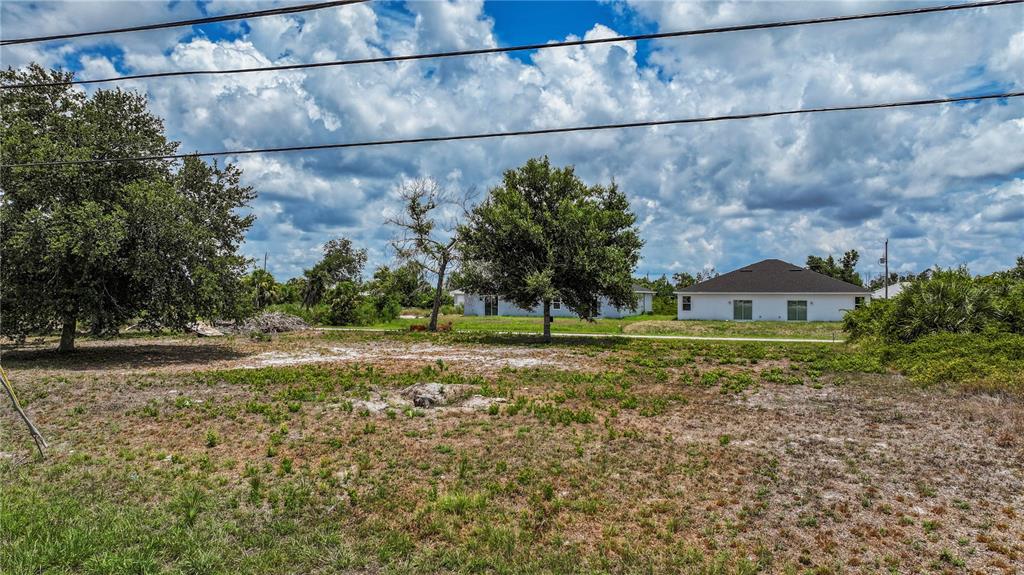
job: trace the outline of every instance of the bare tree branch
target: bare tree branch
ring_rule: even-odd
[[[413,263],[438,277],[429,329],[435,331],[445,277],[447,272],[458,265],[458,236],[456,232],[461,219],[467,212],[467,205],[470,200],[470,193],[457,198],[451,193],[442,189],[433,179],[426,178],[405,183],[399,190],[399,197],[402,202],[402,210],[385,218],[385,222],[398,229],[390,243],[400,260]]]

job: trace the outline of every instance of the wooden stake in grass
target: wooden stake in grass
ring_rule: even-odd
[[[44,448],[48,446],[42,435],[31,420],[23,410],[11,383],[6,373],[0,365],[0,382],[3,388],[11,400],[13,406],[25,423],[28,428],[39,451],[41,457],[45,457]]]

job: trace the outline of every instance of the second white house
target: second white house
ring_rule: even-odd
[[[543,307],[539,305],[529,309],[525,309],[517,306],[513,303],[494,295],[467,294],[461,294],[463,301],[463,313],[467,316],[530,316],[539,317],[543,316]],[[598,317],[611,318],[617,318],[648,313],[653,310],[653,303],[654,291],[634,284],[633,290],[637,303],[634,308],[621,308],[611,305],[607,298],[600,298],[600,309]],[[551,317],[573,317],[577,315],[559,300],[553,300],[551,308]]]
[[[677,291],[677,319],[724,320],[798,321],[840,321],[845,312],[865,303],[870,296],[870,291],[865,288],[776,259],[767,259]]]

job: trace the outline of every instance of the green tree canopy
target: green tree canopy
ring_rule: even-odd
[[[932,271],[926,270],[919,274],[915,274],[911,272],[906,273],[890,272],[887,284],[892,286],[898,283],[909,282],[928,279]],[[884,273],[877,276],[869,281],[866,287],[873,291],[882,288],[886,285]]]
[[[656,314],[663,315],[674,314],[676,305],[675,286],[669,280],[667,276],[663,274],[658,278],[652,280],[647,277],[639,278],[635,278],[633,283],[654,291],[651,311]]]
[[[490,191],[486,199],[471,211],[467,221],[460,229],[464,270],[459,282],[475,292],[496,294],[528,309],[543,303],[545,339],[550,340],[551,301],[558,299],[581,318],[590,319],[599,314],[601,297],[607,297],[611,304],[622,307],[636,305],[632,288],[632,275],[642,246],[627,199],[614,183],[609,186],[587,186],[576,176],[572,167],[554,168],[546,157],[530,160],[520,168],[506,171],[501,184]]]
[[[323,249],[323,258],[311,268],[304,271],[303,304],[307,308],[320,304],[329,290],[341,282],[346,282],[358,285],[361,281],[362,270],[366,262],[367,254],[365,249],[356,249],[349,238],[337,238],[327,242]]]
[[[1018,256],[1016,259],[1015,266],[1003,272],[998,272],[1011,279],[1024,281],[1024,256]]]
[[[254,217],[238,213],[256,194],[240,184],[241,171],[230,165],[222,167],[192,157],[178,163],[156,160],[47,167],[12,167],[8,164],[56,160],[82,160],[175,153],[178,143],[166,140],[162,120],[148,112],[145,96],[129,90],[98,90],[90,96],[69,86],[0,90],[3,197],[0,201],[0,253],[0,302],[4,310],[1,326],[5,335],[17,337],[62,327],[61,350],[72,350],[78,321],[85,321],[95,334],[111,334],[131,319],[149,327],[184,328],[198,317],[237,317],[243,311],[245,259],[236,252]],[[32,66],[26,69],[0,71],[0,84],[67,82],[73,75]]]
[[[677,272],[672,274],[672,281],[675,288],[680,289],[696,284],[696,280],[694,276],[686,272]]]
[[[811,270],[855,285],[861,286],[863,283],[855,268],[859,260],[859,253],[855,250],[848,250],[838,263],[830,254],[826,259],[813,255],[808,256],[806,263],[806,267]]]
[[[248,288],[252,299],[252,304],[256,310],[261,310],[268,306],[279,302],[282,289],[271,273],[261,268],[256,268],[245,279]]]
[[[423,270],[416,262],[408,261],[398,266],[393,269],[387,266],[382,266],[375,270],[372,281],[371,292],[385,294],[394,299],[403,307],[428,307],[432,304],[434,297],[433,289],[423,276]]]

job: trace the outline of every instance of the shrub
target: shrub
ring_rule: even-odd
[[[333,325],[347,325],[354,324],[359,317],[360,298],[358,287],[352,282],[340,282],[329,291],[325,299],[328,307],[328,320]]]
[[[906,342],[912,341],[924,335],[943,332],[956,333],[977,333],[992,323],[996,315],[991,290],[981,282],[974,279],[965,268],[944,270],[936,269],[929,279],[910,283],[893,301],[892,311],[885,320],[886,328],[885,335]]]
[[[411,307],[417,307],[429,310],[433,307],[435,292],[433,289],[425,289],[418,292],[411,297]],[[455,302],[452,295],[446,291],[442,292],[441,301],[442,306],[451,305]]]
[[[677,315],[677,302],[675,296],[666,297],[658,296],[653,299],[653,314],[658,315]]]
[[[1019,393],[1024,390],[1024,336],[1004,333],[957,334],[943,333],[924,336],[909,344],[896,343],[885,345],[881,354],[895,367],[915,382],[922,385],[950,384],[963,389],[972,389],[982,391]]]
[[[1024,281],[1002,283],[996,287],[996,304],[998,318],[1007,331],[1019,334],[1024,334]]]
[[[373,317],[364,325],[368,325],[372,323],[393,321],[401,314],[402,308],[400,300],[392,295],[385,295],[369,298],[373,308]]]
[[[1015,318],[1014,299],[1008,295],[1004,304],[994,296],[995,290],[984,278],[973,278],[965,268],[944,270],[936,269],[929,278],[915,281],[906,286],[900,294],[890,300],[876,300],[861,308],[848,312],[844,319],[844,329],[855,339],[873,336],[889,341],[911,342],[925,335],[936,333],[978,333],[988,330],[997,330],[1009,324],[1001,317]]]
[[[893,300],[878,299],[870,301],[868,304],[847,312],[843,319],[843,330],[850,334],[851,339],[858,339],[880,335],[886,331],[893,306]]]
[[[377,317],[377,311],[373,301],[367,300],[360,301],[355,310],[352,319],[347,323],[355,325],[370,325],[374,323]]]

